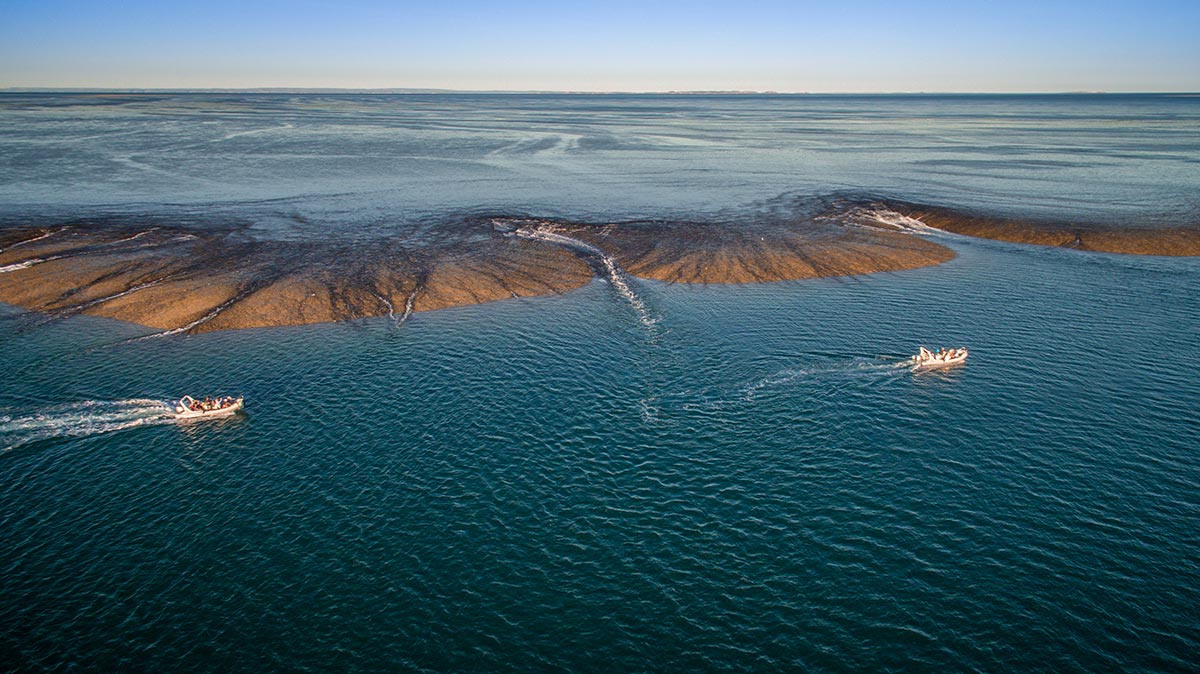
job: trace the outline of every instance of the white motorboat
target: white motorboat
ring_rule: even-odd
[[[942,368],[960,364],[966,360],[969,354],[967,348],[949,349],[940,349],[936,352],[931,351],[922,346],[919,353],[912,357],[913,371]]]
[[[234,397],[210,398],[200,401],[186,395],[175,404],[173,416],[177,419],[195,419],[228,417],[242,409],[244,404],[244,397]]]

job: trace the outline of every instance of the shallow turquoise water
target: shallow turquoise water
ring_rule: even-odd
[[[766,285],[690,287],[633,281],[644,314],[602,279],[573,293],[345,324],[151,338],[139,327],[86,317],[53,321],[5,306],[0,314],[0,663],[10,670],[344,671],[879,671],[1164,671],[1188,669],[1200,647],[1200,504],[1199,261],[1083,253],[937,235],[959,255],[946,265],[900,273]],[[0,99],[0,190],[10,222],[73,217],[249,221],[263,237],[410,232],[426,217],[458,217],[477,208],[612,218],[678,213],[736,219],[795,197],[826,195],[844,187],[934,203],[1112,219],[1192,215],[1198,150],[1195,99],[1020,99],[844,99],[809,102],[568,98],[539,113],[537,99],[421,100],[433,110],[375,100],[291,101],[282,112],[263,103],[193,99],[93,109]],[[245,394],[248,413],[228,421],[181,425],[161,419],[161,401],[183,394]],[[921,344],[971,347],[969,364],[952,371],[914,375],[900,363]],[[577,142],[527,146],[531,118],[542,132],[573,126]],[[1039,169],[1013,159],[1024,152],[1057,154],[1068,165]],[[432,133],[408,154],[379,142]],[[332,143],[345,151],[321,164]]]

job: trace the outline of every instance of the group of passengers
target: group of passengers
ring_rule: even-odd
[[[222,409],[231,405],[236,401],[231,397],[221,397],[217,398],[207,397],[203,400],[192,400],[189,405],[191,411],[210,411]]]
[[[922,360],[934,360],[943,361],[955,359],[966,354],[966,348],[949,349],[945,348],[939,348],[936,352],[932,352],[922,346],[920,356]]]

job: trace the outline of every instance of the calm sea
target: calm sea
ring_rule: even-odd
[[[133,340],[148,330],[88,316],[56,321],[0,306],[0,669],[23,671],[1183,671],[1195,665],[1200,635],[1200,261],[1084,253],[933,234],[959,256],[945,265],[900,273],[762,285],[693,287],[634,280],[632,299],[601,280],[569,294],[348,323]],[[260,237],[406,236],[418,241],[425,225],[484,211],[605,220],[667,216],[735,222],[797,200],[843,194],[883,196],[1002,214],[1048,215],[1093,223],[1194,224],[1200,211],[1200,98],[1161,96],[872,97],[0,95],[0,220],[9,225],[72,222],[244,223]],[[225,421],[181,425],[161,419],[162,401],[184,394],[245,394],[247,414]],[[915,375],[901,362],[921,344],[971,347],[967,366]]]

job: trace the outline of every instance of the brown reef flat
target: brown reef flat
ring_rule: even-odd
[[[380,316],[402,320],[413,312],[519,297],[562,293],[588,284],[593,278],[629,275],[672,283],[752,283],[904,270],[939,264],[955,256],[949,248],[915,235],[903,215],[945,231],[1000,240],[1118,253],[1162,255],[1200,255],[1200,227],[1160,229],[1077,228],[1068,224],[986,217],[943,208],[894,203],[829,203],[824,211],[805,216],[765,214],[751,223],[714,223],[655,221],[592,224],[513,217],[484,218],[427,229],[419,237],[352,241],[262,241],[243,229],[136,228],[88,225],[0,230],[0,301],[57,316],[85,313],[128,321],[165,331],[194,333],[226,329],[307,324]]]
[[[417,245],[401,240],[342,242],[259,241],[240,229],[198,231],[163,227],[137,229],[88,226],[8,230],[0,233],[0,301],[61,317],[81,313],[128,321],[165,331],[195,333],[226,329],[304,324],[389,315],[400,321],[410,313],[516,297],[562,293],[589,283],[594,277],[621,274],[680,283],[748,283],[901,270],[937,264],[955,256],[950,249],[906,233],[818,220],[755,223],[747,226],[673,222],[637,222],[597,225],[518,218],[489,218],[438,231]]]
[[[306,324],[388,315],[400,318],[413,311],[443,308],[513,297],[564,292],[587,284],[593,276],[588,266],[568,251],[521,239],[493,237],[466,247],[459,241],[417,255],[389,242],[346,244],[259,242],[245,239],[239,232],[194,233],[161,228],[142,231],[21,230],[6,232],[0,243],[0,301],[61,316],[83,313],[128,321],[159,329],[194,333],[225,329]]]
[[[1200,225],[1156,228],[1122,228],[1091,225],[1084,227],[1062,222],[1004,218],[976,215],[946,208],[912,205],[889,204],[890,208],[938,229],[969,236],[1029,244],[1066,247],[1090,251],[1126,254],[1172,256],[1200,256]]]
[[[565,227],[569,234],[608,252],[624,269],[634,276],[675,283],[726,284],[769,282],[896,271],[935,265],[953,258],[955,254],[946,247],[910,234],[866,226],[850,226],[830,221],[749,223],[745,226],[691,223],[653,222],[635,222],[605,227],[577,226]]]

